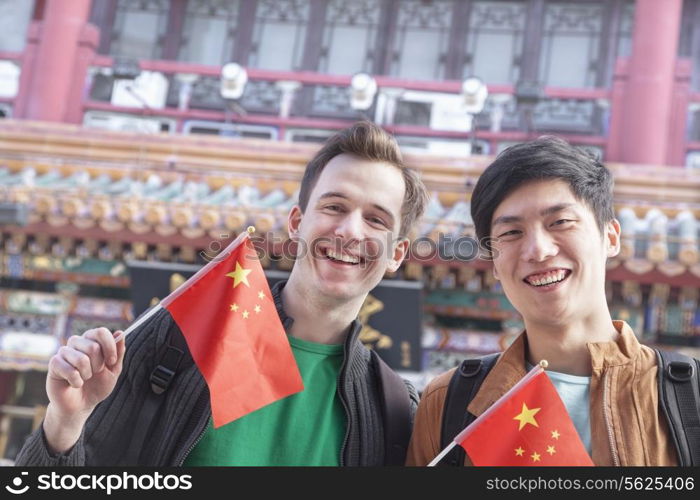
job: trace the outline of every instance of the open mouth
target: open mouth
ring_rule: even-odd
[[[571,275],[571,270],[565,269],[558,269],[540,273],[535,273],[530,275],[523,279],[524,282],[534,287],[541,288],[551,287],[564,281]]]
[[[364,261],[364,259],[358,256],[351,255],[346,253],[340,252],[327,248],[322,250],[322,253],[325,258],[335,263],[343,265],[352,266],[361,265]]]

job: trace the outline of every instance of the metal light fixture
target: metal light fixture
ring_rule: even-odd
[[[222,98],[226,99],[235,100],[239,99],[243,95],[248,79],[248,74],[244,67],[243,67],[237,63],[226,63],[221,70],[221,80],[220,93]]]
[[[462,82],[462,94],[464,101],[465,111],[471,115],[478,115],[483,109],[488,95],[488,91],[487,87],[481,79],[477,77],[469,77]]]
[[[353,110],[364,111],[368,109],[372,106],[377,90],[377,84],[375,79],[370,75],[366,73],[357,73],[352,77],[350,85],[350,103]]]

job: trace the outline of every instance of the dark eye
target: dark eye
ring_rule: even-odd
[[[567,223],[572,222],[572,220],[566,219],[559,219],[552,224],[555,225],[562,225]]]
[[[377,224],[382,226],[387,227],[387,225],[384,220],[379,217],[373,216],[369,216],[371,217],[368,217],[369,222],[374,223],[372,224]]]
[[[327,210],[334,212],[338,212],[342,211],[342,207],[339,205],[335,204],[325,205],[324,209]]]
[[[515,236],[519,234],[521,232],[518,230],[513,229],[503,233],[497,237],[500,238],[505,238]]]

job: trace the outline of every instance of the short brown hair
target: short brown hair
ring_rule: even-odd
[[[400,170],[403,176],[405,184],[405,191],[401,214],[400,237],[406,237],[418,220],[424,213],[428,198],[427,190],[415,171],[405,166],[399,147],[394,137],[376,125],[369,121],[358,122],[329,138],[324,145],[307,165],[301,183],[299,195],[299,205],[303,213],[306,210],[311,193],[323,169],[333,158],[342,154],[348,154],[362,159],[387,163],[394,166]]]

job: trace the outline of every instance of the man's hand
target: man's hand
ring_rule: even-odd
[[[43,426],[45,435],[52,452],[64,452],[71,448],[79,438],[86,420],[98,404],[110,395],[121,372],[125,349],[125,341],[115,342],[114,338],[122,332],[111,333],[107,328],[97,328],[86,331],[82,336],[72,336],[68,341],[51,359],[49,363],[46,387],[49,403]]]

